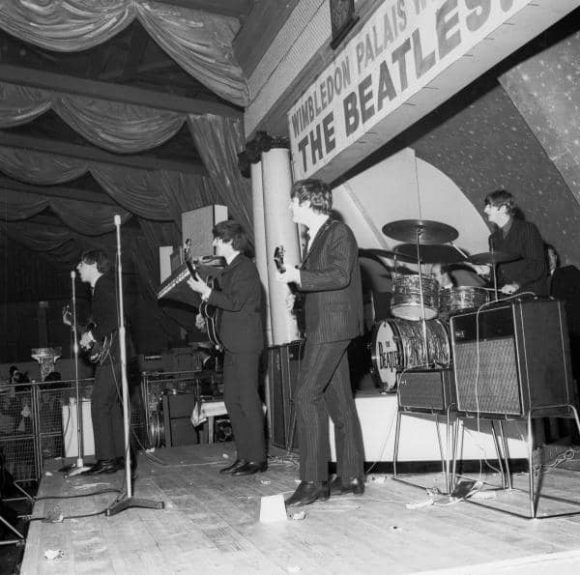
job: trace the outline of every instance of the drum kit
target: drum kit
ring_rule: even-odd
[[[451,243],[459,236],[457,230],[449,225],[429,220],[400,220],[384,225],[382,231],[386,236],[405,243],[401,251],[396,248],[391,252],[376,250],[378,256],[391,257],[396,262],[390,311],[394,318],[384,319],[374,326],[372,338],[372,371],[385,393],[396,392],[398,374],[413,369],[449,369],[451,365],[451,348],[448,331],[447,320],[454,314],[477,309],[490,302],[490,294],[494,293],[494,301],[498,300],[496,273],[497,264],[518,259],[504,252],[486,252],[469,256]],[[493,271],[494,288],[472,287],[467,286],[440,288],[438,279],[422,274],[422,263],[448,263],[465,262],[475,265],[490,265]],[[397,274],[397,261],[417,263],[418,274]],[[415,254],[410,250],[414,246]],[[447,257],[443,254],[454,254]]]

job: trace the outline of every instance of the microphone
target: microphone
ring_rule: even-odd
[[[119,214],[115,214],[114,217],[114,223],[117,227],[118,226],[121,224],[121,218]]]
[[[74,270],[72,270],[70,274],[70,277],[74,280],[76,277],[76,271]]]

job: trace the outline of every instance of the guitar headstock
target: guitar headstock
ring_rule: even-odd
[[[273,258],[277,268],[278,272],[285,273],[286,269],[284,262],[284,256],[285,252],[284,247],[280,245],[275,248]]]

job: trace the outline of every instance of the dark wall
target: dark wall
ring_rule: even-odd
[[[50,263],[40,255],[11,242],[6,249],[0,250],[0,295],[2,299],[0,307],[0,363],[16,363],[29,360],[32,348],[61,346],[63,358],[73,358],[73,352],[70,328],[62,323],[62,308],[71,303],[72,295],[71,271]],[[183,338],[178,321],[163,312],[157,301],[144,293],[143,287],[133,272],[125,272],[123,276],[124,305],[127,333],[131,335],[137,353],[157,353],[181,344],[189,338],[189,333]],[[77,277],[75,281],[78,320],[79,324],[88,317],[90,306],[90,291],[88,285],[81,283]],[[184,326],[193,326],[194,314],[178,309],[177,316]]]

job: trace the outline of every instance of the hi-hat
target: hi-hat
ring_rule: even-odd
[[[492,252],[484,252],[476,254],[470,256],[466,261],[475,265],[490,265],[514,261],[520,259],[519,255],[507,253],[505,252],[496,251]]]
[[[402,242],[409,242],[430,243],[434,244],[451,242],[457,238],[459,234],[457,230],[451,226],[439,222],[428,220],[399,220],[387,224],[383,226],[382,231],[385,235]]]

